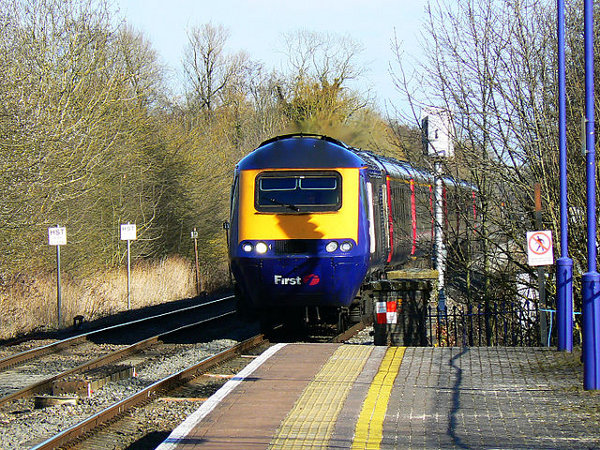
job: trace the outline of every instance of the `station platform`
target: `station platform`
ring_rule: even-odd
[[[277,344],[267,350],[205,402],[160,445],[158,449],[324,449],[465,448],[542,449],[600,448],[600,395],[582,389],[582,369],[575,356],[545,348],[476,347],[470,348],[392,347],[334,344]]]

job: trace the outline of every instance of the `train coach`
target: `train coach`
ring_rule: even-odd
[[[366,306],[357,301],[360,288],[366,280],[383,277],[387,270],[410,266],[428,267],[431,263],[433,239],[433,175],[401,161],[379,156],[367,151],[350,147],[335,139],[320,135],[293,134],[275,137],[264,142],[236,165],[232,189],[229,237],[229,254],[231,270],[235,278],[238,309],[247,313],[254,312],[267,323],[275,315],[280,314],[286,317],[335,317],[339,323],[352,311],[365,312]],[[444,178],[445,189],[456,193],[450,198],[456,199],[470,195],[470,186]],[[464,202],[458,201],[447,202],[448,218],[453,216],[450,211]]]

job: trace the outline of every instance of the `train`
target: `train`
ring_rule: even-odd
[[[386,272],[394,268],[431,266],[434,229],[433,201],[434,174],[403,161],[378,155],[370,151],[352,147],[334,138],[317,134],[288,134],[274,137],[262,143],[236,164],[232,186],[228,235],[230,268],[235,281],[238,310],[257,315],[267,329],[275,316],[325,319],[332,316],[340,325],[349,316],[364,315],[368,308],[361,299],[360,290],[366,281],[383,278]],[[446,221],[465,216],[458,209],[468,209],[474,189],[467,183],[446,177],[444,182]]]

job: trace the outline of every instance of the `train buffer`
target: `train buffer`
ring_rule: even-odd
[[[575,362],[578,357],[544,348],[470,347],[393,347],[333,344],[278,344],[269,349],[228,382],[173,431],[159,448],[163,450],[201,448],[219,449],[338,448],[376,449],[417,448],[598,448],[600,444],[599,422],[600,398],[582,390],[581,369]]]

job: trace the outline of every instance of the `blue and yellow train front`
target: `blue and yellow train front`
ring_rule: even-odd
[[[282,308],[296,306],[348,306],[353,300],[367,272],[369,261],[367,209],[361,186],[361,160],[337,145],[317,142],[308,146],[305,139],[294,142],[280,142],[260,148],[240,162],[237,169],[232,200],[230,255],[232,271],[243,295],[249,299],[255,308]]]

